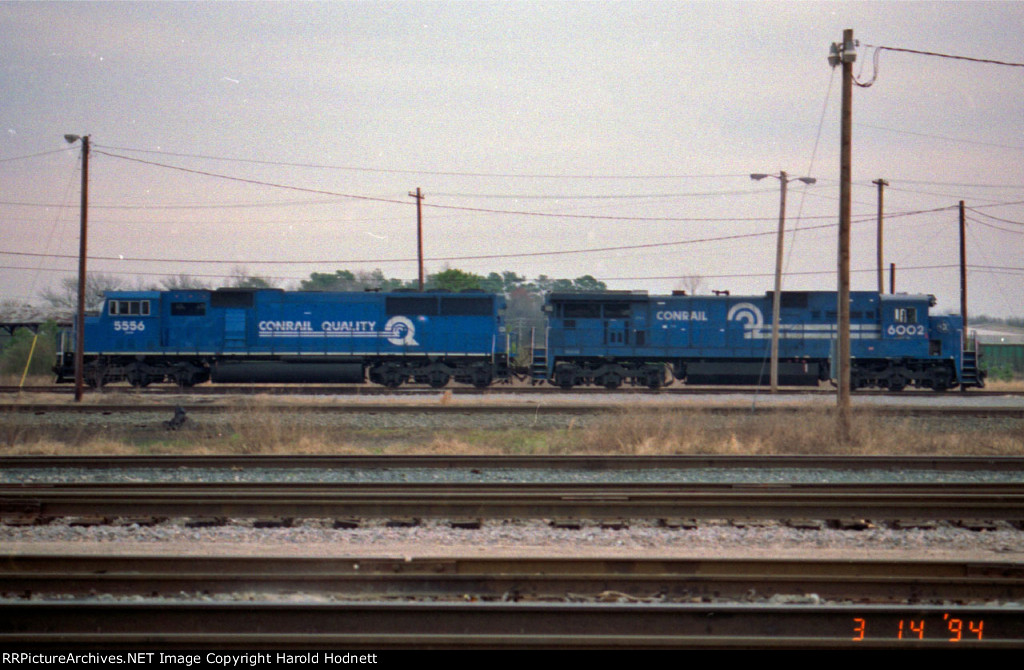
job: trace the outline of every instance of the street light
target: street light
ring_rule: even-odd
[[[789,178],[785,171],[781,171],[778,175],[759,173],[749,174],[752,180],[759,181],[767,177],[779,179],[781,188],[779,223],[777,241],[775,280],[773,296],[773,317],[771,351],[770,376],[771,392],[775,394],[778,390],[778,355],[781,281],[783,248],[783,238],[785,218],[787,184],[792,181],[799,181],[809,185],[816,183],[816,179],[811,177]]]
[[[84,361],[83,357],[84,343],[84,318],[86,295],[87,219],[88,189],[88,163],[90,143],[90,135],[82,136],[71,134],[65,134],[64,139],[70,144],[82,140],[82,173],[80,219],[80,243],[79,258],[77,312],[75,355],[75,402],[82,401],[84,382]]]

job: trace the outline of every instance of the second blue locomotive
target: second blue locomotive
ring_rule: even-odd
[[[564,388],[592,384],[612,389],[626,383],[656,388],[678,379],[690,384],[766,384],[769,376],[768,358],[772,333],[772,292],[759,296],[716,296],[649,295],[645,292],[614,291],[595,293],[554,293],[547,298],[548,326],[545,345],[536,347],[532,376]],[[852,387],[900,390],[908,386],[938,390],[983,385],[983,378],[976,370],[972,352],[962,351],[963,324],[959,316],[931,316],[928,311],[936,302],[931,295],[886,295],[875,292],[852,292],[851,297]],[[836,292],[793,291],[781,293],[779,380],[783,385],[814,385],[834,377],[837,330]]]

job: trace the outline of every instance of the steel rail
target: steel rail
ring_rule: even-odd
[[[99,594],[180,597],[184,594],[223,595],[322,595],[363,599],[432,598],[525,602],[558,599],[622,602],[684,602],[699,599],[766,599],[776,596],[810,599],[851,599],[861,602],[967,603],[993,600],[1014,601],[1024,598],[1024,564],[969,561],[870,560],[523,558],[430,558],[396,559],[369,557],[334,558],[251,556],[27,554],[8,555],[0,567],[0,593],[34,599]]]
[[[996,519],[1018,522],[1024,518],[1024,484],[648,484],[399,484],[194,484],[145,482],[122,484],[0,484],[0,514],[42,517],[93,516],[219,516],[239,518],[289,517],[310,518],[375,518],[664,519],[682,518],[751,519],[991,520]]]
[[[338,396],[376,396],[399,397],[434,396],[447,392],[456,396],[517,395],[557,396],[570,394],[604,396],[665,395],[743,395],[768,394],[766,389],[753,386],[673,386],[654,390],[644,387],[624,387],[613,390],[596,387],[576,387],[568,391],[554,386],[520,386],[499,384],[483,389],[470,386],[453,385],[444,389],[437,389],[424,385],[411,385],[397,389],[374,385],[207,385],[184,388],[171,384],[152,385],[144,389],[115,384],[105,386],[99,391],[93,390],[89,393],[120,394],[135,396],[187,395],[297,395],[316,394]],[[854,397],[953,397],[949,391],[941,392],[924,389],[907,389],[898,393],[881,390],[857,390]],[[68,385],[47,385],[43,386],[0,386],[0,393],[45,393],[66,394],[74,392]],[[804,387],[783,387],[774,395],[793,396],[831,396],[836,393],[833,387],[808,388]],[[968,392],[970,397],[1001,396],[1023,396],[1024,391],[1001,391],[972,389]]]
[[[593,471],[720,469],[764,469],[887,470],[898,472],[925,470],[948,471],[994,471],[1011,472],[1024,470],[1024,457],[1000,456],[851,456],[783,455],[761,456],[731,455],[659,455],[639,456],[561,455],[535,456],[509,455],[488,456],[438,455],[236,455],[74,456],[48,455],[44,456],[0,456],[0,469],[75,469],[92,470],[122,468],[213,469],[398,469],[402,468],[487,470],[504,469],[586,470]]]
[[[467,405],[431,403],[427,404],[400,405],[383,403],[365,403],[345,405],[308,404],[279,406],[281,410],[293,414],[316,413],[345,414],[380,414],[489,415],[507,415],[512,414],[528,416],[545,415],[585,416],[625,411],[634,412],[639,411],[636,405],[603,403],[593,404],[579,402],[543,405],[505,404]],[[69,405],[49,403],[0,403],[0,415],[37,414],[133,414],[150,413],[162,415],[172,413],[177,405],[190,414],[232,413],[249,411],[245,406],[235,405],[186,404],[182,405],[98,404]],[[911,406],[867,406],[854,409],[854,415],[861,413],[877,416],[900,416],[998,418],[1024,418],[1024,407],[974,406],[961,407],[915,405]],[[659,405],[643,408],[644,411],[736,415],[797,414],[816,411],[828,411],[824,407],[760,405],[756,407],[734,405],[677,406]]]
[[[643,648],[948,648],[1020,648],[1024,641],[1024,609],[1018,606],[834,605],[525,603],[346,602],[180,602],[161,600],[154,602],[32,602],[0,601],[0,645],[6,650],[27,648],[71,650],[94,649],[169,649],[319,650],[315,662],[338,649],[350,650],[516,648],[586,649]]]

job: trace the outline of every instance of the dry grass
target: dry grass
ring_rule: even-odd
[[[256,396],[243,399],[224,411],[192,415],[180,431],[165,430],[161,421],[171,418],[169,412],[158,421],[116,417],[89,423],[78,421],[61,424],[33,421],[21,414],[0,415],[0,455],[43,454],[314,454],[469,454],[492,455],[601,454],[650,455],[673,454],[780,454],[1021,455],[1024,450],[1024,419],[980,420],[935,417],[921,418],[894,417],[863,409],[855,410],[850,444],[842,445],[836,438],[836,420],[832,408],[797,407],[771,412],[727,414],[696,408],[628,408],[574,421],[564,428],[370,428],[353,426],[343,417],[281,404],[279,397]],[[454,402],[449,394],[440,394],[441,405]],[[334,397],[323,402],[345,402]]]
[[[833,409],[806,408],[787,412],[725,416],[703,411],[624,411],[604,417],[586,429],[582,449],[598,453],[648,455],[673,454],[802,454],[953,455],[1024,455],[1024,420],[1007,420],[995,425],[991,422],[950,419],[890,417],[863,410],[855,412],[850,442],[843,445],[837,435],[837,422]]]
[[[1020,392],[1024,391],[1024,380],[1020,379],[1016,379],[1008,381],[990,380],[986,380],[985,391],[1010,392]]]

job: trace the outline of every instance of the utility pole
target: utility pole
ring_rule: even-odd
[[[890,294],[895,294],[895,279],[896,267],[895,263],[890,263]]]
[[[786,171],[780,171],[779,175],[771,175],[760,173],[750,174],[751,179],[757,181],[770,176],[779,179],[781,184],[779,219],[777,242],[775,278],[773,297],[773,320],[770,359],[770,381],[772,394],[778,392],[778,372],[781,290],[781,283],[783,256],[783,246],[786,206],[787,190],[788,181],[800,181],[810,185],[816,183],[816,179],[809,177],[804,177],[789,179]]]
[[[424,197],[419,186],[414,193],[410,191],[409,196],[416,198],[417,204],[417,245],[418,267],[418,290],[423,293],[424,287],[424,274],[423,253],[422,230],[422,201]]]
[[[781,289],[782,262],[787,183],[787,175],[785,171],[781,171],[779,176],[781,187],[779,222],[777,240],[777,251],[773,298],[773,317],[772,336],[770,356],[770,387],[771,393],[778,393],[778,371]]]
[[[884,187],[890,184],[885,180],[880,178],[871,182],[878,186],[877,238],[877,270],[878,290],[879,294],[884,293],[884,280],[883,241]]]
[[[968,331],[967,294],[966,259],[966,231],[965,202],[961,200],[959,203],[959,230],[960,252],[960,305],[963,324],[963,334],[962,339],[963,349],[967,351],[969,342]]]
[[[852,420],[851,397],[850,284],[850,251],[852,152],[852,100],[853,66],[856,57],[853,29],[844,29],[842,44],[832,44],[828,63],[833,67],[842,64],[841,150],[839,232],[838,249],[838,295],[837,300],[838,324],[838,348],[836,359],[838,370],[837,388],[838,436],[842,444],[849,443]]]
[[[80,214],[80,243],[79,256],[77,310],[74,363],[75,371],[75,401],[80,402],[83,396],[84,388],[84,325],[86,294],[87,225],[88,199],[88,169],[90,145],[90,136],[80,136],[67,133],[64,138],[69,144],[81,139],[82,145],[82,172]]]

